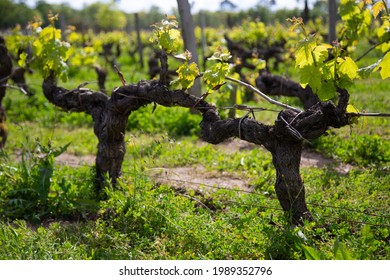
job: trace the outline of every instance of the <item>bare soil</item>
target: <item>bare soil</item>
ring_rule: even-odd
[[[199,191],[204,191],[208,192],[213,190],[222,189],[238,189],[242,191],[250,192],[251,190],[248,180],[229,172],[217,171],[207,171],[205,167],[199,165],[191,167],[180,167],[168,168],[164,167],[152,169],[148,171],[148,175],[156,180],[156,183],[163,184],[168,184],[173,187],[178,188],[193,189]],[[301,167],[332,168],[340,174],[347,174],[353,167],[352,165],[339,163],[332,159],[326,158],[322,155],[316,152],[308,150],[304,150],[301,159]],[[65,153],[56,158],[56,163],[60,164],[73,166],[86,165],[93,165],[95,161],[95,155],[79,156]],[[215,146],[227,153],[244,150],[259,148],[255,145],[238,139],[233,139]],[[200,143],[202,146],[204,143]]]

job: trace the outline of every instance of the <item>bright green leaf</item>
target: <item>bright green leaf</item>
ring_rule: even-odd
[[[321,77],[322,73],[319,70],[319,69],[313,66],[307,66],[305,67],[304,67],[299,70],[300,78],[300,82],[302,86],[302,87],[306,87],[308,84],[312,89],[315,94],[319,89],[321,86]]]
[[[352,80],[356,78],[358,73],[358,67],[354,61],[349,57],[347,57],[344,59],[340,57],[336,59],[339,64],[339,68],[338,69],[339,73],[340,73],[347,76]]]
[[[319,251],[312,247],[307,246],[302,244],[299,244],[299,245],[303,251],[307,260],[322,260],[321,255]]]
[[[313,57],[312,57],[311,53],[314,49],[316,47],[316,43],[312,40],[307,40],[305,39],[298,44],[297,49],[295,53],[296,65],[298,68],[302,68],[306,66],[311,65],[314,63]]]
[[[380,69],[380,74],[382,79],[385,79],[390,77],[390,52],[388,52],[384,57],[382,60],[374,70],[375,71],[378,69]]]
[[[338,238],[335,242],[334,247],[334,256],[336,260],[351,260],[353,259],[350,254],[346,248],[345,244],[339,242]]]
[[[317,92],[318,97],[322,100],[328,100],[333,99],[336,95],[336,89],[334,83],[330,81],[326,82],[322,82],[321,87]]]
[[[178,75],[178,79],[177,80],[176,79],[174,84],[178,83],[176,82],[178,81],[182,88],[182,89],[186,89],[191,87],[194,83],[195,80],[200,73],[199,70],[198,66],[193,61],[190,65],[187,61],[180,65],[177,71]]]
[[[28,56],[27,53],[24,52],[20,54],[18,64],[21,68],[25,68],[26,67],[27,59]]]
[[[203,76],[206,86],[207,92],[211,92],[215,90],[218,87],[224,84],[225,82],[225,77],[229,74],[230,70],[230,67],[228,63],[224,63],[220,62],[216,64],[212,67],[212,68],[206,71],[205,72]]]
[[[328,55],[328,49],[331,49],[332,47],[331,45],[327,44],[322,44],[318,45],[313,49],[312,54],[313,55],[316,62],[322,62],[327,59]]]
[[[381,11],[384,10],[385,10],[385,4],[381,1],[379,1],[375,3],[372,7],[373,15],[375,19]]]

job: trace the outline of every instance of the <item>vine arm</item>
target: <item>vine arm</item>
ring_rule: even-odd
[[[295,112],[300,113],[302,112],[302,110],[275,100],[271,98],[258,89],[253,86],[249,84],[234,78],[230,77],[226,77],[226,79],[244,86],[260,96],[270,103],[281,107],[287,109],[289,109]]]

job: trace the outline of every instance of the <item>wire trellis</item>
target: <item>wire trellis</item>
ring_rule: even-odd
[[[370,208],[363,211],[339,206],[328,205],[315,202],[308,201],[307,204],[313,207],[332,209],[339,211],[344,211],[352,213],[361,214],[369,217],[373,217],[385,220],[389,220],[390,214],[383,213],[379,214],[373,212],[379,212],[388,211],[388,209]],[[244,194],[260,196],[270,200],[276,201],[277,198],[254,191],[256,190],[250,191],[244,190],[237,188],[233,188],[206,184],[198,182],[189,181],[177,179],[169,179],[165,178],[164,180],[180,183],[202,186],[208,188],[218,190],[224,190]],[[245,116],[261,111],[280,112],[279,110],[261,107],[256,107],[234,104],[236,105],[216,108],[219,110],[226,110],[235,109],[249,112]],[[332,216],[321,213],[321,217],[334,218],[338,220],[350,223],[359,224],[363,224],[381,227],[390,227],[390,224],[379,224],[362,221],[350,220]],[[388,113],[352,113],[349,115],[368,116],[379,116],[390,117]],[[280,207],[272,207],[268,205],[257,205],[258,208],[274,210],[284,212]],[[249,207],[253,205],[243,203],[238,201],[228,200],[223,201],[227,203],[238,204]],[[202,203],[197,197],[186,194],[186,198],[192,199],[202,204]],[[74,164],[73,162],[72,166],[75,167],[79,166],[80,167],[85,165],[79,164]],[[13,89],[20,89],[19,87],[7,85]],[[21,155],[16,153],[9,153],[12,155]],[[89,85],[97,82],[88,82]],[[131,172],[122,172],[125,174]],[[57,112],[56,113],[56,117],[58,117]]]

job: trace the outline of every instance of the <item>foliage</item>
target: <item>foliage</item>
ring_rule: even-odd
[[[14,27],[18,24],[23,25],[27,24],[29,19],[33,18],[36,13],[33,9],[29,8],[25,3],[14,3],[10,0],[2,0],[0,3],[0,9],[1,13],[0,22],[0,29],[4,30],[5,29]]]
[[[27,56],[26,50],[28,49],[29,43],[30,45],[34,37],[27,35],[23,34],[21,25],[18,25],[14,28],[13,28],[9,35],[6,35],[5,38],[7,47],[11,55],[16,61],[20,61],[20,56],[24,56],[24,58],[19,64],[19,66],[24,67],[26,66]]]
[[[53,178],[54,174],[54,159],[65,152],[70,143],[60,148],[54,148],[49,142],[47,146],[41,144],[37,139],[32,147],[28,137],[27,138],[18,168],[12,168],[6,165],[2,166],[5,172],[3,176],[8,177],[10,182],[6,183],[3,190],[5,197],[2,203],[2,208],[1,215],[13,219],[24,219],[29,220],[35,223],[39,223],[43,219],[54,215],[65,216],[73,212],[72,210],[65,210],[79,202],[72,199],[72,192],[76,191],[75,186],[68,182],[63,178],[58,181]]]
[[[185,60],[185,62],[180,65],[176,71],[178,75],[178,79],[175,80],[171,82],[171,85],[175,86],[176,84],[180,84],[181,88],[185,90],[193,86],[195,80],[199,75],[200,74],[198,66],[194,62],[190,63],[190,61],[192,57],[191,53],[187,50],[183,55],[176,56],[176,58],[181,58]]]
[[[298,44],[296,51],[296,67],[300,76],[300,82],[303,87],[309,85],[312,89],[321,99],[326,100],[331,99],[335,97],[337,88],[347,88],[351,86],[353,81],[357,76],[357,72],[358,68],[353,60],[349,57],[342,57],[342,54],[338,45],[332,46],[328,44],[318,43],[318,37],[315,35],[311,35],[307,34],[301,18],[298,19],[294,18],[290,20],[292,23],[292,29],[300,28],[304,37]],[[330,50],[335,58],[328,60],[328,55]]]
[[[364,166],[382,163],[383,164],[390,162],[390,143],[377,135],[352,135],[347,139],[334,135],[330,137],[323,137],[318,139],[314,143],[319,149],[325,152],[330,156],[333,156],[340,159],[345,162],[358,164]]]
[[[177,30],[178,26],[176,19],[176,17],[172,16],[168,16],[162,20],[160,24],[155,24],[154,27],[153,36],[151,40],[155,45],[160,47],[168,53],[175,53],[179,50],[180,46],[181,35],[179,30]]]
[[[97,25],[103,30],[120,30],[124,29],[127,23],[127,19],[125,14],[116,7],[115,2],[116,1],[111,1],[111,3],[105,4],[101,3],[97,3],[98,7],[95,15],[94,15]]]
[[[376,4],[372,6],[372,11],[366,7],[370,3],[362,1],[357,5],[353,0],[342,0],[339,9],[344,28],[341,34],[341,38],[339,42],[333,42],[333,46],[319,42],[317,35],[308,34],[301,18],[293,18],[288,20],[292,23],[291,30],[297,30],[304,36],[299,42],[296,49],[296,68],[300,76],[300,82],[303,87],[309,85],[316,94],[323,100],[331,99],[335,97],[337,88],[342,88],[346,89],[350,88],[354,80],[361,77],[367,78],[371,73],[380,70],[382,79],[390,78],[390,71],[389,54],[385,52],[382,58],[376,63],[364,68],[359,69],[355,62],[349,55],[350,47],[355,46],[361,38],[365,36],[372,21],[371,11],[376,18],[381,10],[385,10],[388,14],[386,3]],[[388,26],[389,22],[389,14],[383,17],[383,25],[375,32],[380,33],[384,26]],[[380,45],[384,43],[389,43],[390,37],[382,35]]]
[[[58,19],[58,15],[49,15],[51,25],[44,28],[43,29],[39,27],[39,23],[37,24],[31,24],[38,37],[32,43],[36,59],[34,63],[36,64],[38,68],[41,72],[43,77],[45,78],[49,76],[52,71],[57,77],[58,77],[65,81],[67,80],[67,73],[68,67],[65,61],[69,58],[70,50],[70,46],[68,42],[61,41],[61,30],[54,28],[54,22]],[[23,65],[25,64],[23,61],[19,63]],[[27,57],[23,55],[22,60]]]
[[[207,92],[209,93],[216,90],[225,84],[225,77],[230,73],[231,68],[228,62],[230,60],[231,56],[228,50],[220,47],[217,50],[209,59],[217,62],[210,68],[211,69],[206,70],[203,76]]]

